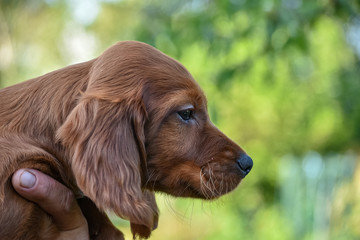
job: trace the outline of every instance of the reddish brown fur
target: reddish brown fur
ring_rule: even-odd
[[[70,66],[22,83],[0,90],[0,239],[54,239],[58,234],[49,217],[34,204],[23,199],[16,194],[10,183],[11,176],[18,168],[33,168],[38,169],[50,175],[72,189],[76,196],[87,196],[78,201],[89,223],[89,230],[93,239],[123,239],[122,233],[112,226],[104,211],[112,211],[121,217],[130,220],[133,234],[144,238],[148,238],[157,225],[158,212],[153,191],[161,191],[177,196],[194,197],[206,199],[213,199],[234,189],[242,178],[236,167],[237,156],[244,151],[216,129],[209,120],[205,96],[188,71],[179,63],[152,47],[143,43],[128,41],[115,44],[94,60]],[[195,119],[185,123],[177,113],[189,104],[193,106]]]

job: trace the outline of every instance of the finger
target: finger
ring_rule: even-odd
[[[87,223],[71,191],[63,185],[47,175],[39,171],[31,169],[20,169],[13,175],[12,180],[13,185],[16,191],[25,198],[38,204],[42,209],[53,217],[55,223],[60,231],[68,231],[82,226]]]

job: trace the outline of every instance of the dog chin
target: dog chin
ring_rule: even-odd
[[[199,178],[198,183],[200,184],[193,184],[187,183],[183,181],[178,184],[182,186],[173,187],[161,186],[157,184],[150,190],[158,192],[162,192],[171,195],[175,197],[194,198],[206,200],[214,200],[234,190],[240,183],[242,179],[238,177],[232,176],[228,176],[226,179],[222,178],[218,180],[214,179],[208,180]]]

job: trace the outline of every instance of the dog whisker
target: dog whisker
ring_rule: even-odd
[[[157,181],[160,176],[160,174],[156,174],[155,177],[154,181],[153,182],[152,189],[155,189],[155,185]],[[154,173],[155,175],[155,172]]]
[[[224,181],[224,175],[225,174],[221,173],[221,180],[219,185],[220,187],[219,188],[219,192],[222,193],[224,189],[224,185],[223,187]]]
[[[148,173],[148,177],[146,183],[145,181],[145,186],[148,184],[155,174],[155,171],[152,171],[149,175]]]
[[[180,195],[183,195],[186,191],[187,189],[191,187],[191,184],[187,184],[187,186],[183,189],[182,190],[180,193]]]
[[[205,187],[211,192],[211,188],[209,188],[207,184],[204,180],[205,177],[203,175],[201,170],[200,172],[200,185],[201,191],[205,197],[206,199],[210,199],[212,197],[209,195],[208,194],[206,190]]]
[[[186,220],[186,216],[178,211],[177,210],[173,205],[171,200],[169,199],[171,199],[169,195],[166,195],[164,198],[165,205],[169,211],[169,212],[173,214],[172,215],[182,222]]]

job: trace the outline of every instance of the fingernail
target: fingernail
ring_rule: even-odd
[[[36,181],[36,179],[35,175],[30,172],[25,170],[21,175],[20,178],[20,186],[24,188],[31,188],[35,185]]]

